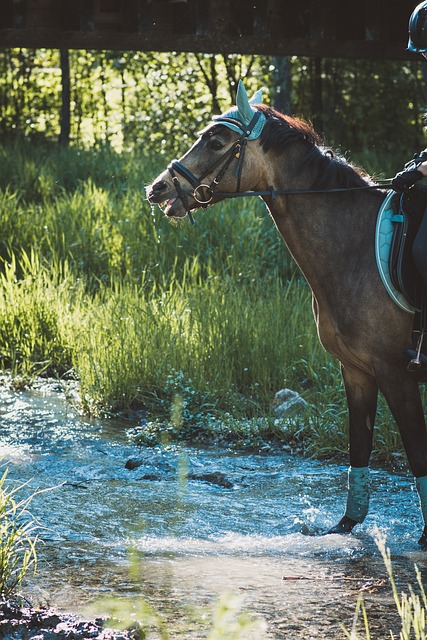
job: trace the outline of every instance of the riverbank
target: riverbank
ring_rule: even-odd
[[[72,614],[60,613],[52,608],[44,608],[36,609],[29,605],[22,606],[16,602],[9,600],[0,602],[0,638],[7,640],[65,640],[135,640],[136,636],[132,630],[126,631],[118,631],[109,628],[104,619],[84,620]]]

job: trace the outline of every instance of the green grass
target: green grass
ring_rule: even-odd
[[[28,508],[33,496],[21,500],[17,497],[21,487],[11,488],[6,485],[7,469],[0,478],[0,596],[4,598],[19,593],[19,589],[25,575],[31,568],[35,570],[37,563],[37,556],[36,549],[38,537],[37,533],[38,525],[31,516]]]
[[[185,222],[175,227],[145,201],[144,188],[160,171],[159,162],[135,153],[119,155],[107,149],[89,151],[23,144],[0,147],[0,274],[0,362],[3,370],[24,383],[39,375],[78,380],[82,407],[87,413],[108,413],[131,409],[147,409],[151,425],[140,436],[153,443],[166,428],[176,396],[184,402],[183,422],[177,434],[172,424],[169,436],[192,441],[196,433],[207,440],[230,431],[230,441],[258,446],[273,442],[289,444],[318,457],[344,454],[347,448],[346,407],[338,365],[325,353],[318,340],[311,312],[311,295],[259,198],[227,201],[197,214],[194,228]],[[290,424],[279,424],[270,411],[275,392],[286,386],[302,393],[311,407]],[[377,439],[379,456],[386,460],[401,444],[385,407],[381,407]]]

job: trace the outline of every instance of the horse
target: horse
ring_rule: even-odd
[[[321,345],[339,361],[348,410],[349,456],[347,501],[342,519],[325,533],[349,534],[367,516],[370,496],[369,469],[378,394],[382,393],[397,424],[419,498],[424,527],[417,544],[427,549],[427,432],[419,386],[420,374],[410,371],[404,351],[412,339],[413,316],[398,306],[386,290],[379,274],[374,246],[377,214],[389,191],[376,184],[368,174],[334,151],[323,146],[320,136],[306,119],[283,114],[263,103],[260,91],[249,101],[244,85],[239,81],[236,105],[220,116],[215,116],[180,160],[175,160],[145,189],[148,201],[161,207],[168,218],[177,220],[188,216],[193,222],[193,213],[228,198],[252,194],[262,198],[275,225],[311,289],[313,312]]]

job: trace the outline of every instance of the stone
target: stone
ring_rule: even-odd
[[[290,389],[284,388],[277,392],[274,399],[272,407],[273,415],[277,418],[283,418],[289,415],[293,415],[301,411],[308,406],[308,403],[303,399],[299,393]]]

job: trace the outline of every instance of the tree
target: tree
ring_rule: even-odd
[[[274,92],[273,107],[283,113],[291,113],[292,96],[291,69],[290,58],[287,56],[273,56],[272,59],[273,72]]]
[[[67,49],[61,49],[60,52],[61,80],[61,86],[62,90],[61,97],[61,107],[60,128],[59,141],[63,146],[68,146],[70,139],[70,129],[71,125],[70,118],[71,111],[70,102],[70,76],[69,53]]]

